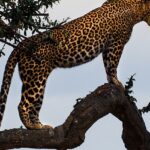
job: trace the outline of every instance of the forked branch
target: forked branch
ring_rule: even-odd
[[[8,149],[25,147],[32,148],[48,148],[52,149],[65,150],[73,148],[78,146],[84,142],[85,138],[85,134],[88,129],[99,119],[105,116],[110,113],[117,117],[121,121],[123,125],[123,131],[122,136],[125,146],[129,150],[150,150],[150,135],[145,126],[143,119],[136,106],[132,101],[131,103],[124,94],[123,89],[110,84],[106,84],[97,88],[95,91],[88,95],[76,104],[73,110],[65,122],[61,125],[55,128],[54,131],[48,130],[35,130],[17,129],[13,129],[0,132],[0,149]]]

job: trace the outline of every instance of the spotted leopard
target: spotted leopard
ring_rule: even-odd
[[[45,88],[47,79],[49,75],[53,69],[62,67],[64,68],[76,66],[90,61],[101,53],[103,58],[104,64],[106,71],[108,82],[118,85],[121,85],[117,77],[117,67],[124,47],[130,38],[134,25],[142,21],[146,21],[150,26],[150,0],[108,0],[100,7],[82,16],[59,27],[28,38],[20,43],[12,52],[7,62],[2,83],[0,97],[0,123],[2,120],[5,108],[6,101],[14,69],[17,63],[19,67],[19,73],[23,84],[22,89],[22,95],[20,103],[18,107],[21,120],[27,129],[34,129],[51,128],[51,126],[42,124],[39,119],[39,112],[41,108]]]

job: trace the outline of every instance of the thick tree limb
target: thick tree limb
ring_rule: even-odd
[[[105,84],[97,89],[86,97],[76,104],[74,109],[64,123],[64,124],[55,128],[54,131],[48,130],[37,130],[15,129],[7,130],[0,132],[0,149],[8,149],[24,147],[37,148],[54,148],[60,150],[64,150],[76,147],[83,143],[85,138],[85,134],[88,129],[99,119],[105,116],[109,113],[111,113],[115,116],[121,121],[123,125],[123,131],[122,136],[125,146],[129,150],[150,150],[150,135],[146,128],[142,117],[134,103],[131,102],[126,98],[122,89],[113,85],[109,84]]]

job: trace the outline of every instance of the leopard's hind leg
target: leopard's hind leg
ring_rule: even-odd
[[[39,119],[39,114],[42,104],[43,98],[46,82],[47,79],[49,74],[52,70],[52,69],[46,61],[42,61],[38,63],[37,63],[29,58],[28,57],[28,61],[23,62],[25,61],[20,62],[19,67],[20,76],[22,80],[23,84],[22,91],[22,96],[21,101],[18,107],[20,117],[22,121],[26,128],[31,129],[52,128],[51,127],[51,126],[42,124]]]

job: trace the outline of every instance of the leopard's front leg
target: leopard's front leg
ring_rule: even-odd
[[[119,40],[111,39],[105,50],[104,49],[102,53],[103,59],[103,60],[105,68],[107,75],[107,79],[109,83],[112,83],[118,86],[119,86],[123,87],[122,83],[118,80],[117,73],[117,67],[119,63],[120,58],[125,44],[124,45],[124,41],[120,39]]]

